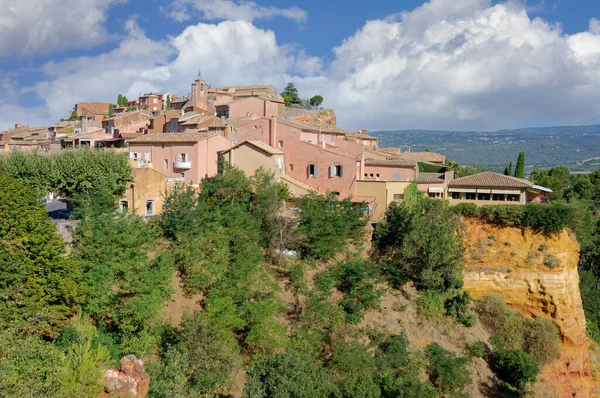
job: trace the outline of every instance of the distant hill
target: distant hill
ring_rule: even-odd
[[[515,164],[519,152],[524,150],[528,169],[535,167],[547,168],[560,165],[566,165],[573,171],[591,171],[600,169],[600,125],[589,125],[587,126],[560,126],[525,128],[510,130],[500,130],[492,132],[478,131],[405,130],[387,131],[375,131],[369,133],[379,138],[381,147],[410,145],[413,150],[421,151],[428,147],[433,151],[443,154],[450,160],[456,160],[463,164],[475,164],[491,170],[502,170],[512,160]]]

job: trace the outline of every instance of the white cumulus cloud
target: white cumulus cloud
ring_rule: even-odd
[[[104,26],[109,6],[122,0],[0,0],[0,57],[11,55],[45,54],[53,52],[76,48],[88,48],[103,42],[107,39],[107,33]]]

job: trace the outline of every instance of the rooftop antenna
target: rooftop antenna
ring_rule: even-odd
[[[200,68],[198,71],[197,78],[197,80],[202,80],[202,73]]]

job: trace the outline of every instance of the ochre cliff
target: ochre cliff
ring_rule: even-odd
[[[562,357],[542,370],[542,377],[555,385],[562,397],[594,397],[595,383],[591,376],[589,356],[589,344],[586,334],[586,323],[579,290],[579,279],[577,266],[579,258],[579,247],[574,237],[564,230],[550,237],[525,229],[492,225],[476,219],[469,219],[465,221],[466,229],[464,235],[467,246],[467,264],[464,276],[465,288],[476,299],[486,294],[495,293],[503,295],[507,303],[527,316],[550,318],[559,327],[562,338]]]

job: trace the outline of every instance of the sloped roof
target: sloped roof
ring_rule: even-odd
[[[246,145],[251,145],[271,155],[282,155],[285,153],[279,149],[273,147],[261,141],[249,140],[236,145],[235,146],[224,151],[221,153],[226,153],[241,146]]]
[[[419,161],[437,163],[445,163],[445,156],[434,152],[407,152],[401,154]]]
[[[365,165],[378,166],[390,166],[411,167],[416,167],[418,163],[414,160],[405,158],[396,158],[392,159],[365,159]]]
[[[331,125],[312,122],[308,122],[295,119],[277,118],[278,122],[286,125],[304,130],[319,132],[338,134],[349,136],[354,138],[367,139],[376,139],[378,138],[366,135],[355,132],[342,129]]]
[[[500,187],[523,188],[531,188],[534,184],[528,180],[487,171],[469,176],[458,178],[451,181],[448,186],[456,187],[460,186],[485,187]]]
[[[290,183],[299,187],[307,191],[308,192],[313,192],[320,193],[316,189],[302,182],[287,175],[282,174],[281,176],[280,174],[280,179],[288,183]]]
[[[436,173],[420,172],[418,173],[418,177],[417,179],[418,183],[443,183],[445,180],[445,173]]]
[[[143,135],[128,142],[131,143],[160,143],[183,142],[200,142],[218,135],[217,133],[211,132],[194,132],[187,130],[182,133],[156,133]]]

